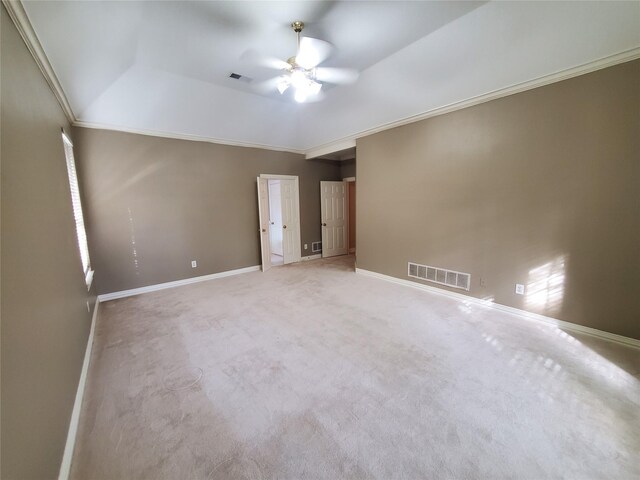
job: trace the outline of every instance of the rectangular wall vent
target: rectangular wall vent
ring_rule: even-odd
[[[253,79],[244,75],[233,72],[231,74],[230,72],[229,78],[242,81],[242,82],[249,83],[253,81]]]
[[[322,242],[318,241],[319,242],[312,242],[312,253],[321,252],[322,250]]]
[[[425,265],[409,262],[408,265],[408,276],[455,288],[463,289],[468,291],[471,285],[470,278],[470,274]]]

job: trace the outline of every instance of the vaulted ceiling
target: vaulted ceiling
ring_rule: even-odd
[[[346,148],[357,136],[504,89],[514,91],[544,77],[588,65],[600,66],[640,56],[640,2],[343,2],[321,1],[297,2],[122,2],[100,1],[91,2],[29,1],[22,4],[79,124],[109,128],[206,139],[296,151],[322,151],[324,145]],[[249,51],[285,59],[295,54],[295,36],[289,25],[294,20],[303,20],[307,26],[302,34],[330,41],[337,49],[323,66],[356,68],[361,74],[353,85],[327,86],[322,102],[298,104],[289,97],[259,89],[263,81],[279,73],[260,66],[246,57]],[[249,82],[228,78],[232,71],[253,79]]]

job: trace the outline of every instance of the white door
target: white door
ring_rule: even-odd
[[[321,214],[322,236],[322,257],[329,257],[348,253],[347,219],[346,182],[326,181],[321,181]]]
[[[261,249],[262,271],[268,270],[271,266],[270,238],[269,237],[269,199],[268,180],[263,178],[257,177],[258,198],[259,220],[259,226]]]
[[[269,192],[269,204],[271,253],[283,256],[282,240],[283,236],[283,229],[281,201],[281,195],[280,180],[268,180]]]
[[[280,188],[282,215],[282,232],[283,256],[284,264],[292,263],[299,261],[301,256],[300,247],[300,226],[298,196],[294,180],[284,179],[280,179]]]

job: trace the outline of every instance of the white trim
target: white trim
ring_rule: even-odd
[[[354,182],[356,181],[356,177],[346,177],[348,178],[343,178],[343,181],[346,182]]]
[[[301,260],[304,261],[309,261],[313,260],[320,259],[322,258],[321,254],[314,254],[316,255],[311,255],[302,257]]]
[[[69,477],[72,459],[74,451],[82,404],[92,352],[95,329],[100,301],[97,298],[94,307],[88,339],[83,363],[71,417],[64,451],[58,478],[60,480],[67,480]]]
[[[640,58],[640,46],[593,61],[530,80],[512,85],[459,101],[377,126],[307,149],[306,154],[307,159],[341,150],[355,145],[357,139],[387,130],[433,117],[449,113],[497,99],[572,78]]]
[[[271,174],[260,174],[260,178],[272,179],[287,180],[298,180],[298,176],[287,175]]]
[[[443,289],[366,270],[360,268],[356,268],[356,273],[383,280],[393,283],[429,292],[482,306],[507,312],[516,315],[526,320],[535,321],[554,326],[571,331],[588,335],[624,345],[630,347],[640,349],[640,340],[564,321],[489,301],[476,298],[471,296],[449,291]]]
[[[248,267],[201,276],[147,286],[138,288],[99,295],[97,300],[104,302],[116,299],[128,297],[142,294],[181,286],[215,279],[227,277],[260,270],[260,265]]]
[[[573,67],[489,92],[457,102],[376,126],[329,142],[304,149],[296,149],[288,147],[263,144],[258,144],[193,135],[172,133],[140,129],[128,127],[87,122],[76,119],[69,102],[55,73],[31,24],[20,0],[1,0],[4,5],[70,122],[75,126],[87,128],[101,129],[161,137],[206,142],[303,154],[308,159],[324,155],[356,146],[356,139],[371,135],[386,130],[469,107],[514,94],[571,78],[640,58],[640,47],[636,47]]]
[[[188,134],[184,134],[142,129],[137,128],[88,122],[80,120],[73,121],[73,126],[78,127],[113,131],[173,139],[204,142],[233,146],[262,149],[292,153],[303,155],[305,154],[305,150],[291,148],[282,146],[246,142]]]
[[[305,158],[308,159],[314,158],[350,148],[355,147],[356,145],[356,136],[351,136],[340,140],[331,142],[317,147],[313,147],[306,150],[305,154]]]
[[[35,32],[21,1],[17,0],[2,0],[3,4],[25,43],[62,109],[69,122],[73,123],[76,119],[66,95],[55,73]]]

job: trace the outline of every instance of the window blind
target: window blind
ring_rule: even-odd
[[[73,145],[70,140],[63,132],[62,135],[66,160],[73,210],[75,220],[77,239],[83,269],[88,286],[90,285],[92,274],[86,232],[82,208],[78,181],[73,150]]]

